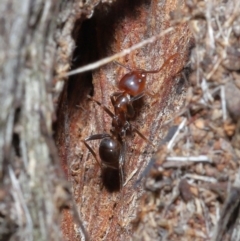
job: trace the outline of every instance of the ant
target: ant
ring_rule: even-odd
[[[125,125],[126,121],[134,117],[134,109],[132,103],[145,95],[148,95],[152,97],[156,97],[156,94],[152,94],[146,90],[146,76],[151,73],[153,74],[159,72],[173,59],[179,54],[177,53],[168,58],[160,68],[156,70],[151,70],[137,69],[133,70],[128,67],[120,63],[116,62],[115,63],[129,70],[130,72],[124,75],[119,82],[118,87],[121,92],[114,92],[111,96],[111,101],[114,108],[115,115],[113,121],[118,124],[112,124],[112,126],[119,126],[120,128]]]
[[[98,101],[89,96],[87,97],[96,103],[103,108],[106,112],[112,119],[111,134],[101,133],[103,134],[95,134],[90,136],[86,138],[83,142],[92,154],[98,163],[102,168],[106,168],[120,171],[120,181],[123,186],[123,167],[126,149],[126,142],[125,140],[127,132],[131,133],[134,131],[143,139],[147,142],[154,146],[140,131],[129,122],[129,119],[133,118],[135,113],[132,103],[137,100],[143,97],[144,95],[155,96],[146,90],[146,78],[147,74],[152,73],[157,73],[161,71],[171,60],[175,58],[178,54],[174,54],[168,58],[160,68],[156,70],[132,69],[120,63],[116,62],[118,64],[123,67],[127,68],[130,72],[124,75],[119,82],[118,87],[121,92],[115,92],[110,96],[111,102],[114,108],[114,113],[111,112],[107,107],[103,105]],[[87,142],[93,140],[101,140],[99,147],[99,155],[101,160],[102,166],[97,158],[96,154]]]
[[[118,122],[114,121],[117,119],[117,115],[112,113],[108,108],[96,100],[89,96],[87,97],[95,102],[105,110],[110,116],[113,120],[112,122],[111,135],[106,133],[91,135],[82,141],[92,154],[99,165],[101,167],[105,170],[113,170],[117,171],[120,175],[120,186],[123,186],[123,165],[125,161],[126,144],[125,139],[127,131],[133,132],[134,131],[141,137],[146,141],[149,142],[149,140],[135,127],[128,121],[126,120],[123,126],[120,126]],[[101,160],[101,164],[99,161],[96,154],[92,148],[88,145],[87,141],[97,140],[101,139],[99,147],[99,155]],[[108,188],[111,189],[113,188]]]

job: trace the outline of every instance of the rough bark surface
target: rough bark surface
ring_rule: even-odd
[[[65,50],[61,45],[61,39],[64,39],[64,30],[68,29],[69,37],[71,30],[65,24],[71,20],[70,15],[80,15],[72,10],[74,4],[70,0],[66,4],[59,1],[49,0],[26,1],[2,0],[0,4],[0,67],[0,101],[1,105],[0,120],[0,178],[1,182],[0,193],[0,240],[61,240],[62,236],[60,231],[59,212],[63,207],[67,207],[71,198],[68,187],[64,178],[60,165],[56,147],[53,138],[52,125],[56,118],[53,102],[53,88],[57,89],[56,95],[61,92],[62,82],[53,82],[54,68],[58,73],[64,63],[69,62],[72,52],[70,42]],[[60,48],[56,67],[55,62],[57,46]]]
[[[0,6],[1,21],[0,36],[0,60],[1,64],[0,79],[0,100],[1,104],[0,123],[0,157],[1,199],[1,222],[0,226],[1,240],[8,240],[11,236],[11,240],[59,240],[61,236],[57,222],[57,208],[54,195],[58,179],[57,173],[59,165],[56,165],[57,153],[52,137],[52,121],[54,112],[51,94],[53,62],[56,45],[53,38],[57,23],[51,17],[58,12],[58,4],[54,1],[12,1],[1,1]]]
[[[156,148],[152,147],[136,134],[127,137],[127,151],[125,155],[124,176],[126,184],[118,191],[119,177],[118,172],[103,172],[91,154],[81,141],[92,134],[109,133],[111,125],[111,118],[97,105],[87,99],[87,94],[89,94],[113,111],[110,99],[110,95],[117,90],[117,83],[127,70],[112,63],[90,73],[81,74],[71,77],[61,98],[59,113],[67,113],[67,116],[62,117],[62,125],[58,125],[58,133],[65,133],[57,138],[65,172],[72,184],[73,191],[77,206],[91,240],[130,240],[132,236],[132,222],[136,216],[136,211],[143,192],[141,181],[137,186],[136,181],[140,178],[150,159],[156,150],[165,132],[161,126],[163,122],[170,118],[183,103],[184,87],[184,80],[177,75],[185,66],[188,59],[189,49],[191,45],[191,35],[186,24],[179,24],[172,32],[153,44],[148,45],[119,60],[122,63],[128,65],[132,68],[139,68],[151,70],[158,69],[172,54],[179,53],[174,60],[170,63],[158,74],[149,74],[147,78],[147,87],[149,91],[159,94],[157,98],[150,98],[146,96],[137,102],[135,107],[137,111],[136,117],[132,122],[145,136],[155,144]],[[183,6],[177,1],[116,1],[108,6],[100,5],[96,8],[92,18],[82,23],[76,23],[81,25],[81,29],[76,35],[77,47],[73,64],[73,68],[77,67],[118,52],[161,32],[171,26],[169,15],[172,11],[177,10]],[[63,228],[66,240],[79,240],[80,233],[73,225],[70,216],[66,212]],[[98,155],[99,141],[88,142]],[[76,29],[80,28],[77,24]]]
[[[0,240],[62,240],[59,221],[60,211],[66,208],[62,225],[65,240],[217,240],[239,240],[239,180],[240,152],[239,148],[240,58],[239,47],[240,27],[239,0],[207,1],[190,0],[186,1],[170,0],[112,0],[67,1],[41,0],[29,1],[1,0],[0,5],[0,160]],[[121,186],[119,172],[101,168],[81,141],[92,134],[110,133],[111,119],[103,109],[88,99],[87,94],[92,96],[113,111],[110,95],[118,90],[117,83],[128,70],[112,62],[98,69],[66,78],[66,72],[120,52],[140,42],[142,47],[117,60],[130,68],[157,69],[171,56],[176,53],[175,58],[167,64],[161,72],[147,75],[147,89],[158,96],[154,98],[145,96],[134,103],[136,114],[131,123],[153,143],[153,147],[136,134],[128,135],[126,141],[127,148],[123,170],[125,184]],[[141,41],[164,32],[165,28],[170,31],[151,44],[145,45]],[[90,145],[98,156],[99,141],[90,141]],[[191,47],[191,66],[185,69]],[[193,47],[189,27],[196,39]],[[187,105],[178,113],[179,109],[186,99]],[[73,196],[66,181],[71,183]],[[186,81],[189,87],[186,93]]]
[[[162,122],[171,116],[177,106],[182,104],[182,93],[183,83],[177,74],[185,66],[188,56],[190,34],[186,24],[179,25],[174,31],[153,44],[144,47],[119,60],[132,68],[157,69],[170,56],[178,52],[178,56],[158,74],[149,75],[147,85],[150,92],[159,93],[158,97],[153,99],[146,97],[136,103],[137,114],[132,123],[149,139],[156,144],[155,150],[137,135],[130,135],[127,139],[127,151],[125,155],[124,176],[126,185],[119,190],[113,190],[119,183],[119,176],[115,173],[106,176],[80,140],[92,134],[110,132],[111,120],[103,110],[87,99],[88,93],[111,109],[110,96],[117,88],[117,83],[126,70],[114,64],[110,64],[98,70],[74,76],[67,81],[58,77],[62,73],[125,49],[142,40],[159,33],[170,26],[169,13],[183,6],[176,1],[104,1],[89,1],[85,4],[81,1],[8,1],[3,0],[0,4],[1,21],[0,36],[0,60],[1,64],[0,83],[0,99],[1,103],[0,124],[0,176],[1,180],[0,199],[0,240],[62,240],[58,222],[60,210],[65,207],[73,207],[71,212],[65,212],[62,228],[66,240],[88,240],[87,236],[82,226],[86,228],[91,240],[129,240],[132,235],[132,221],[135,217],[139,199],[143,193],[142,184],[135,185],[152,155],[156,150],[165,129],[160,129]],[[66,178],[71,182],[77,210],[82,218],[80,221],[72,203],[68,186],[65,182],[59,163],[58,155],[60,157]],[[90,144],[97,154],[99,142],[94,141]],[[56,123],[55,108],[54,104],[59,104]],[[58,152],[53,141],[54,133]]]

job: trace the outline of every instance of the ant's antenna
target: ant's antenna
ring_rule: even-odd
[[[123,64],[117,61],[113,61],[113,63],[118,65],[124,68],[125,68],[130,71],[132,70],[130,67]]]

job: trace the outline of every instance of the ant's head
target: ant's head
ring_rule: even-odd
[[[143,92],[145,88],[146,78],[146,74],[144,71],[140,70],[135,70],[133,71],[132,71],[123,76],[119,83],[119,89],[124,91],[130,95],[133,96],[135,96]]]

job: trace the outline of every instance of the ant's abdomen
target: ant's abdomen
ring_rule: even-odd
[[[112,138],[104,138],[101,142],[99,148],[99,154],[103,164],[104,165],[111,168],[118,169],[119,169],[119,159],[121,155],[121,147],[120,143],[116,140]]]

